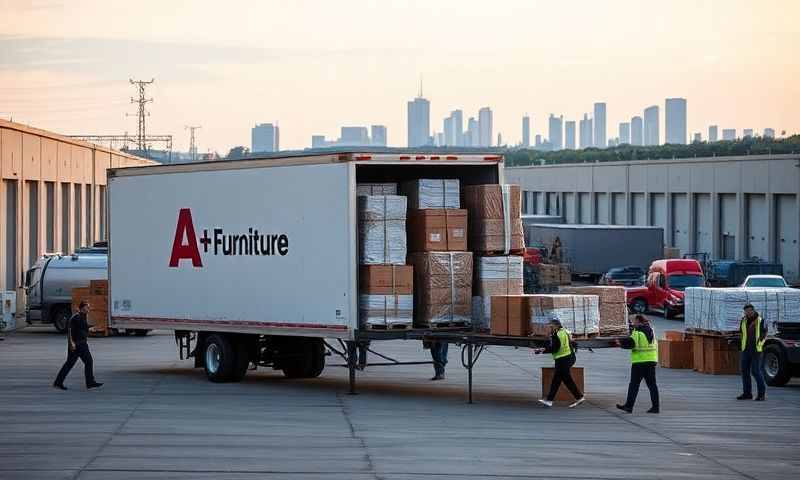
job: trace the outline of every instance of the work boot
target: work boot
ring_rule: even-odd
[[[429,380],[434,381],[444,380],[445,378],[444,374],[436,374]]]
[[[765,395],[758,395],[755,399],[755,401],[765,401]]]
[[[632,408],[622,404],[616,404],[616,408],[620,410],[624,411],[628,413],[632,413]]]
[[[67,386],[66,388],[63,384],[53,383],[53,385],[52,386],[57,389],[63,390],[67,390]]]
[[[91,389],[100,387],[104,384],[103,383],[95,382],[94,383],[87,385],[87,389]]]
[[[657,407],[652,407],[652,408],[646,411],[646,413],[657,414],[661,413],[660,412],[660,409]]]
[[[753,399],[752,395],[750,394],[742,394],[739,396],[735,398],[738,400],[749,400]]]

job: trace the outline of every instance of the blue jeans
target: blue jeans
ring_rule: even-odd
[[[430,349],[432,359],[434,363],[435,375],[444,375],[447,362],[448,350],[448,343],[444,342],[432,342]]]
[[[766,385],[763,375],[763,352],[747,351],[741,351],[741,371],[744,395],[751,396],[752,392],[751,374],[755,378],[758,392],[758,396],[765,396]]]

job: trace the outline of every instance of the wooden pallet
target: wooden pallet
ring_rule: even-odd
[[[412,330],[412,323],[406,324],[396,324],[386,325],[370,324],[366,324],[365,327],[368,330],[382,331],[395,330]]]
[[[433,323],[423,327],[435,330],[450,329],[459,329],[468,327],[470,324],[467,322],[459,321],[461,322],[445,322]]]
[[[720,331],[703,329],[693,328],[688,328],[684,330],[686,334],[702,336],[717,337],[721,337],[726,338],[733,337],[739,333],[735,331],[731,332],[724,332]]]
[[[491,257],[504,256],[524,256],[524,249],[511,249],[507,255],[503,250],[495,251],[474,252],[475,255]]]

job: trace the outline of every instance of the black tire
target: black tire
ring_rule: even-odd
[[[763,371],[765,380],[768,385],[777,387],[784,386],[791,378],[791,369],[784,351],[780,345],[774,343],[765,346],[763,356]]]
[[[675,313],[665,304],[663,307],[664,314],[664,318],[667,319],[672,319],[675,317]]]
[[[648,306],[646,301],[641,298],[637,298],[631,303],[630,308],[631,312],[635,314],[645,314]]]
[[[133,331],[135,336],[142,337],[147,336],[150,330],[144,329],[137,329]]]
[[[322,339],[314,338],[295,338],[285,343],[289,350],[284,353],[292,356],[292,358],[285,360],[286,363],[282,366],[282,371],[287,378],[313,378],[319,376],[324,368],[324,344]]]
[[[217,383],[229,382],[233,379],[236,362],[236,352],[234,346],[230,340],[229,336],[222,334],[211,334],[206,340],[203,351],[205,368],[206,375],[210,381]]]
[[[236,361],[233,372],[232,381],[239,382],[245,377],[250,363],[250,342],[248,341],[248,337],[242,336],[236,338],[234,342],[236,357]]]
[[[66,333],[67,331],[68,324],[71,314],[69,308],[65,307],[58,307],[54,312],[51,317],[53,325],[59,333]]]

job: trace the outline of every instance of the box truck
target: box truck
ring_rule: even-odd
[[[111,327],[129,329],[167,329],[175,332],[182,358],[192,356],[196,367],[204,367],[210,381],[240,381],[251,363],[280,370],[288,377],[316,377],[325,367],[325,338],[345,341],[349,356],[354,354],[359,337],[357,223],[356,199],[358,183],[400,182],[422,178],[455,178],[463,185],[503,183],[503,158],[497,155],[409,153],[334,153],[274,157],[229,161],[110,169],[108,182],[109,226],[109,307]]]

